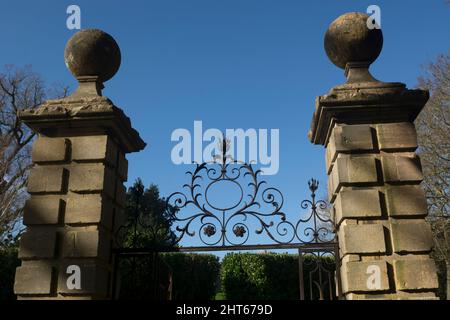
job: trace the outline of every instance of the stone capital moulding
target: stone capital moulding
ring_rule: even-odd
[[[423,108],[429,97],[429,92],[425,90],[411,90],[407,89],[402,85],[395,83],[375,83],[373,84],[380,84],[370,87],[366,84],[366,88],[362,87],[358,84],[351,85],[347,84],[333,88],[328,94],[316,98],[316,103],[310,129],[308,133],[308,137],[312,143],[317,144],[326,145],[332,128],[337,123],[354,124],[403,122],[401,121],[413,122]]]
[[[114,105],[111,100],[103,96],[83,97],[70,96],[66,98],[47,101],[38,108],[34,109],[29,109],[21,111],[19,115],[20,119],[34,131],[46,136],[55,137],[60,136],[106,134],[110,135],[116,139],[125,153],[135,152],[144,149],[146,144],[141,138],[136,130],[132,128],[130,120],[121,109]]]

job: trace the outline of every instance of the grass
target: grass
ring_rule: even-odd
[[[215,300],[226,300],[226,296],[225,296],[224,292],[218,292],[215,296]]]

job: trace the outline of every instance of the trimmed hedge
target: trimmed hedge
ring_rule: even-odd
[[[299,300],[299,272],[298,255],[290,254],[282,254],[270,253],[266,254],[244,253],[230,253],[225,256],[222,263],[221,279],[222,289],[225,295],[226,299],[250,299]],[[303,267],[305,299],[311,299],[309,273],[316,265],[313,260],[318,258],[305,254]],[[327,264],[327,269],[334,270],[334,259],[331,257],[322,257],[322,262]],[[318,299],[318,292],[313,283],[313,299]],[[325,286],[323,294],[326,299],[329,295],[329,286]],[[319,274],[313,272],[313,280],[318,280]],[[326,272],[322,272],[323,279],[328,279]],[[334,277],[330,280],[334,283]]]
[[[215,296],[220,282],[220,264],[219,259],[216,255],[208,254],[163,253],[162,256],[163,260],[169,265],[173,272],[173,287],[172,300],[179,300],[186,299],[189,300],[210,300]]]
[[[16,296],[13,291],[14,283],[15,272],[16,268],[20,265],[20,261],[18,258],[18,250],[17,246],[9,246],[11,247],[0,248],[0,301],[7,300],[16,300]]]

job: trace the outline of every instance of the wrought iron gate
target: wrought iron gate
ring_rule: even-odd
[[[298,251],[299,263],[299,299],[335,299],[341,297],[339,270],[338,244],[330,215],[326,213],[327,205],[323,200],[316,200],[317,180],[311,179],[308,183],[312,199],[301,201],[300,208],[309,210],[307,216],[290,220],[282,210],[284,202],[283,194],[276,188],[268,186],[266,181],[259,181],[260,170],[254,171],[253,165],[236,161],[226,154],[226,141],[222,141],[222,155],[214,157],[214,161],[196,164],[194,170],[186,172],[190,177],[190,182],[182,186],[186,192],[175,192],[166,199],[165,218],[158,222],[155,217],[142,215],[139,210],[128,222],[119,229],[117,234],[118,244],[114,252],[114,270],[113,293],[115,298],[120,298],[120,266],[124,263],[128,265],[128,272],[136,274],[137,267],[146,273],[151,280],[143,283],[152,287],[145,291],[152,293],[145,298],[160,299],[170,299],[172,270],[159,257],[158,252],[199,252],[253,250],[293,249]],[[226,193],[234,188],[237,198],[227,204],[219,204],[213,201],[214,189],[218,184],[226,184]],[[188,246],[180,246],[181,240],[189,238],[193,244]],[[222,199],[230,200],[233,196],[219,192]],[[145,263],[136,264],[137,259],[145,260]],[[123,246],[124,240],[128,245]],[[167,232],[168,228],[174,232]]]

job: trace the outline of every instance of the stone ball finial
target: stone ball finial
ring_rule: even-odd
[[[339,17],[331,23],[325,35],[324,44],[325,50],[330,60],[337,66],[345,70],[347,63],[359,62],[371,64],[379,55],[381,51],[383,43],[383,37],[381,29],[376,28],[368,29],[367,22],[370,16],[364,13],[353,12],[344,14]]]
[[[119,69],[121,62],[121,53],[118,45],[112,36],[98,29],[84,29],[73,35],[66,44],[64,56],[66,65],[73,75],[78,79],[81,77],[98,77],[98,81],[105,82],[112,78]]]

